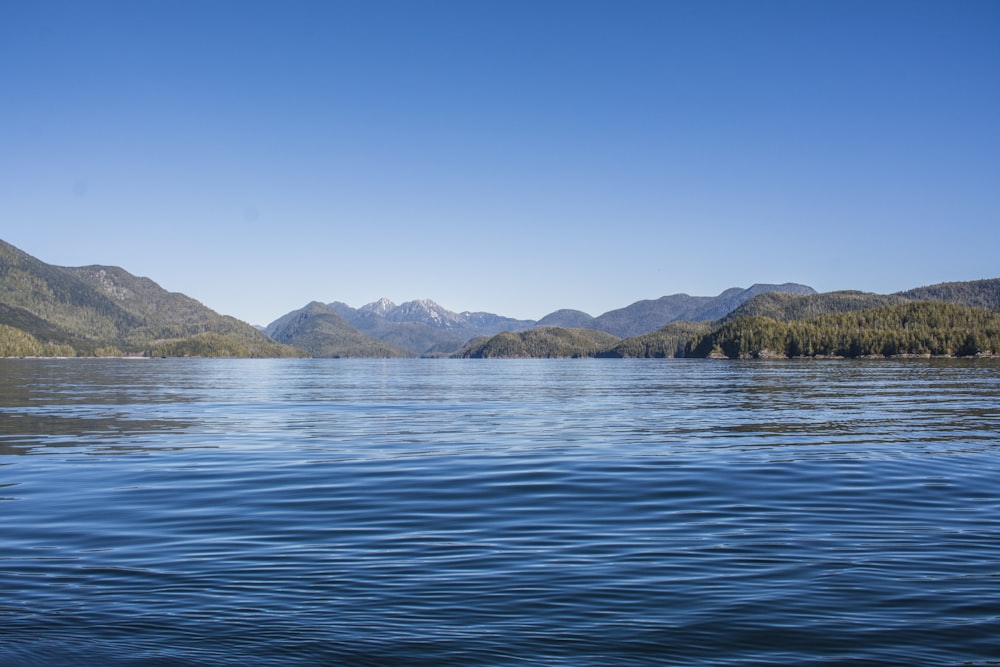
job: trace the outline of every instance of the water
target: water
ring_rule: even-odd
[[[766,362],[661,360],[452,361],[448,360],[0,360],[0,665],[728,665],[1000,665],[1000,362],[939,360]]]

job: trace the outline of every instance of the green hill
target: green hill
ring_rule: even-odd
[[[767,292],[755,296],[718,321],[674,322],[652,332],[611,342],[589,339],[586,346],[570,343],[568,332],[581,330],[547,327],[517,334],[507,333],[471,341],[456,357],[554,357],[563,356],[632,357],[718,356],[731,358],[794,357],[923,356],[967,356],[1000,354],[998,312],[966,305],[997,305],[1000,280],[984,280],[967,283],[949,283],[888,295],[849,291],[814,294]],[[938,301],[914,300],[927,297]]]
[[[710,331],[712,326],[707,322],[692,322],[681,321],[671,323],[656,331],[623,340],[610,349],[599,352],[596,356],[612,358],[669,358],[683,355],[687,343],[696,337],[702,336]]]
[[[42,357],[75,356],[76,352],[71,346],[50,342],[43,342],[22,330],[5,324],[0,324],[0,357]]]
[[[49,265],[0,240],[0,323],[28,335],[42,345],[57,345],[63,355],[69,347],[77,355],[174,354],[181,356],[246,356],[251,357],[302,356],[302,351],[276,343],[249,325],[231,317],[222,316],[187,296],[168,292],[149,279],[137,277],[118,267],[93,266],[72,268]],[[15,335],[5,328],[5,338],[13,340]]]
[[[986,308],[1000,312],[1000,278],[974,281],[945,283],[923,287],[887,295],[883,295],[854,291],[842,291],[805,295],[790,294],[774,292],[760,294],[742,304],[724,317],[723,321],[752,316],[761,316],[783,321],[805,319],[835,313],[840,313],[917,301],[937,301],[966,306]]]
[[[942,301],[967,306],[987,308],[996,311],[1000,311],[1000,278],[962,282],[951,282],[916,288],[898,293],[902,297],[913,300],[925,300]]]
[[[802,320],[782,321],[759,315],[740,317],[725,321],[718,328],[688,344],[684,356],[698,357],[721,356],[729,358],[905,356],[967,356],[1000,354],[1000,313],[985,309],[938,302],[909,302],[826,315]]]
[[[772,293],[760,295],[748,301],[724,317],[722,321],[754,316],[767,317],[782,321],[805,319],[833,313],[847,312],[901,303],[907,300],[901,296],[881,295],[856,291],[839,291],[810,295],[797,295]]]
[[[632,357],[706,356],[714,352],[715,356],[877,356],[937,354],[944,355],[997,354],[997,350],[989,344],[989,331],[976,328],[988,325],[989,319],[972,318],[962,323],[933,306],[945,305],[979,307],[1000,311],[1000,278],[977,281],[939,284],[889,295],[850,291],[809,294],[770,292],[758,294],[716,322],[677,322],[645,335],[624,339],[614,348],[601,352],[599,356]],[[905,334],[889,332],[885,313],[897,313],[892,307],[910,305],[913,316],[907,321]],[[872,331],[869,335],[831,337],[825,327],[848,327]],[[847,314],[874,310],[882,314],[882,320],[868,322],[865,315],[853,316]],[[924,326],[918,323],[931,313],[936,313]]]
[[[594,357],[599,352],[614,346],[620,339],[616,336],[600,331],[588,329],[569,329],[557,327],[542,327],[520,332],[504,332],[494,336],[475,339],[453,356],[463,358],[543,358]]]

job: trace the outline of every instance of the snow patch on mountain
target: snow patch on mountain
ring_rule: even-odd
[[[400,304],[383,316],[388,320],[395,322],[421,322],[437,328],[462,328],[468,325],[463,318],[457,314],[428,299],[421,299]]]
[[[383,317],[397,308],[396,304],[387,298],[383,297],[376,301],[365,305],[358,309],[359,311],[372,312]]]

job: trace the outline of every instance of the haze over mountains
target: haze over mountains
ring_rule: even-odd
[[[876,319],[858,319],[871,329],[883,321],[897,322],[899,327],[925,320],[924,328],[950,328],[950,333],[933,330],[929,342],[892,338],[882,349],[920,349],[995,353],[1000,334],[992,319],[1000,308],[1000,279],[938,284],[885,296],[854,291],[818,294],[810,287],[794,283],[731,288],[712,298],[677,294],[637,302],[595,317],[577,310],[556,310],[537,321],[515,319],[488,312],[453,312],[428,299],[396,304],[385,298],[356,308],[340,302],[313,302],[280,317],[262,331],[234,318],[220,315],[186,295],[168,292],[154,282],[113,266],[61,267],[49,265],[0,240],[0,356],[61,356],[66,355],[391,357],[406,356],[673,356],[704,348],[706,336],[731,322],[754,321],[756,330],[772,329],[768,344],[793,334],[774,324],[887,307]],[[738,343],[715,336],[710,352],[723,346],[741,356],[748,353]],[[957,309],[928,308],[901,310],[901,306],[931,302],[953,304]],[[993,315],[965,312],[970,307],[992,311]],[[733,335],[746,337],[739,325]]]

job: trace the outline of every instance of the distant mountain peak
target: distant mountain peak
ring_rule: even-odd
[[[438,327],[449,328],[463,328],[466,324],[462,317],[429,299],[421,299],[400,304],[384,316],[391,321],[401,322],[405,321],[422,322]]]
[[[365,305],[358,309],[361,311],[372,312],[381,316],[385,316],[390,312],[397,308],[396,304],[386,297],[382,297],[374,302]]]
[[[392,357],[405,356],[406,353],[389,344],[374,339],[362,333],[341,316],[333,306],[316,301],[312,301],[302,308],[291,312],[272,322],[266,329],[266,333],[277,341],[296,345],[308,351],[311,355],[319,357]]]

